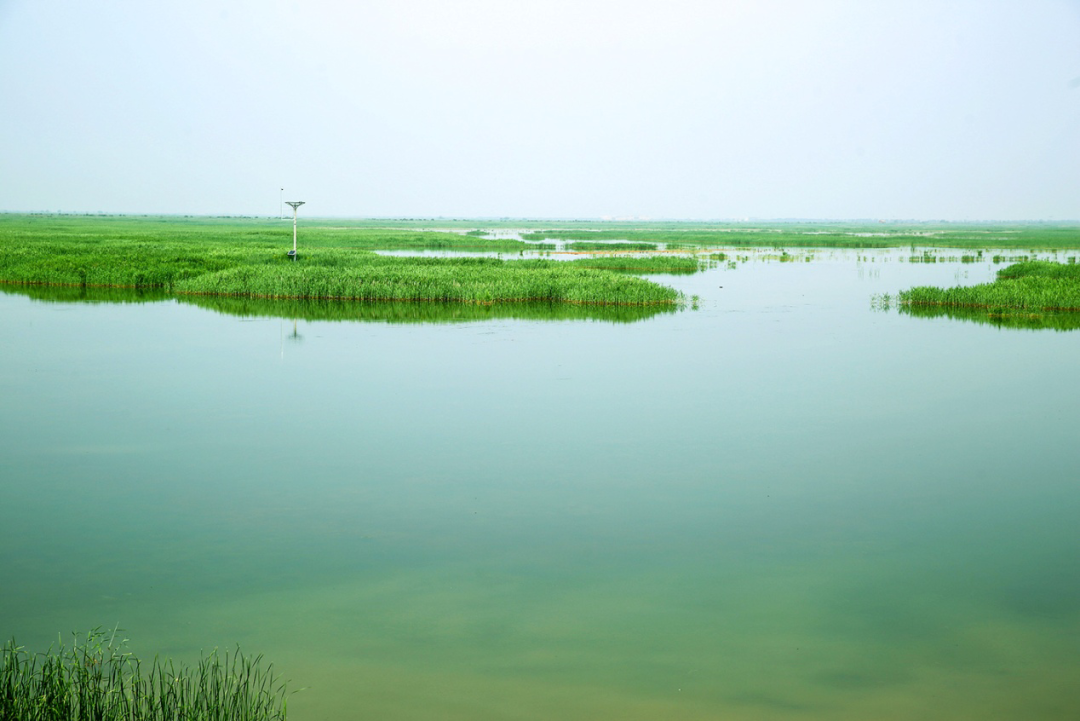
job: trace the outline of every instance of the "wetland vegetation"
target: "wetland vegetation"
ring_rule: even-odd
[[[534,302],[621,305],[676,304],[680,294],[669,288],[625,274],[539,259],[388,257],[371,252],[377,248],[389,248],[403,240],[440,249],[443,243],[487,243],[468,236],[452,233],[361,230],[350,235],[305,231],[300,262],[288,261],[283,251],[284,227],[264,222],[223,223],[127,219],[61,219],[5,216],[0,226],[5,252],[0,257],[0,281],[19,284],[163,289],[176,294],[213,294],[273,298],[434,301],[475,303]],[[494,251],[509,242],[515,250],[527,246],[521,242],[495,240]],[[352,243],[363,236],[364,248]]]
[[[398,258],[372,254],[344,256],[313,253],[303,261],[244,265],[177,281],[172,287],[177,293],[272,298],[331,299],[374,301],[432,301],[478,303],[515,302],[555,302],[603,305],[637,305],[674,304],[680,298],[676,290],[624,274],[578,267],[571,264],[545,260],[506,261],[490,258]]]
[[[581,242],[573,242],[566,244],[565,249],[571,251],[587,252],[606,251],[656,251],[658,246],[654,243],[628,242],[620,242],[616,241],[606,242],[592,242],[585,241]]]
[[[508,222],[490,221],[309,219],[302,226],[300,261],[291,263],[282,251],[288,245],[289,225],[276,219],[19,215],[0,215],[0,282],[25,287],[70,288],[57,293],[86,300],[220,297],[303,301],[306,305],[293,317],[418,320],[448,315],[424,307],[406,311],[399,305],[380,312],[372,303],[507,304],[506,313],[479,313],[485,317],[597,317],[592,313],[551,311],[561,305],[618,306],[677,306],[682,299],[678,291],[633,275],[692,273],[729,257],[724,253],[700,253],[705,248],[756,246],[778,254],[779,261],[811,258],[789,254],[785,248],[913,248],[907,261],[920,264],[956,260],[963,263],[1021,261],[1000,272],[995,283],[949,289],[917,287],[896,296],[902,307],[980,308],[989,311],[1056,312],[1080,309],[1077,266],[1034,261],[1036,250],[1080,248],[1080,229],[1073,225],[854,224],[826,223],[742,224],[565,222],[564,227],[537,228],[534,221],[515,222],[522,239],[507,236]],[[416,257],[380,255],[378,251],[482,251],[499,257]],[[535,257],[556,245],[525,241],[564,241],[566,250],[591,254],[574,261]],[[690,253],[656,253],[659,243]],[[258,303],[215,303],[221,307],[256,307]],[[952,256],[932,250],[935,246],[959,249]],[[454,311],[449,315],[461,319],[479,314]],[[350,301],[346,309],[320,301]],[[986,253],[990,247],[1020,251]]]
[[[439,267],[445,258],[384,257],[362,248],[304,247],[300,264],[279,257],[292,242],[205,243],[197,237],[147,243],[169,285],[130,288],[0,284],[7,353],[0,354],[0,423],[8,449],[1,462],[0,567],[19,583],[0,586],[4,636],[44,650],[57,630],[124,620],[144,647],[188,663],[219,642],[265,651],[280,674],[311,690],[288,697],[290,719],[504,719],[528,708],[547,718],[765,718],[886,719],[899,708],[930,718],[1067,718],[1076,705],[1078,586],[1063,569],[1078,556],[1076,465],[1069,438],[1080,407],[1069,379],[1080,333],[997,332],[964,319],[1010,328],[1077,328],[1072,314],[902,305],[900,315],[866,312],[870,293],[993,280],[994,257],[1063,259],[1077,253],[914,249],[871,251],[758,247],[679,253],[555,254],[511,263],[637,279],[588,266],[631,263],[645,273],[673,261],[700,272],[663,278],[700,304],[698,312],[677,312],[678,305],[610,306],[567,303],[469,303],[287,299],[181,293],[176,288],[249,267],[330,273],[362,256],[389,269]],[[57,272],[100,273],[80,247],[111,242],[91,233],[58,245]],[[500,257],[459,258],[461,273],[503,268]],[[944,315],[961,321],[915,322],[905,315]],[[616,321],[572,325],[533,319]],[[790,372],[793,357],[811,374]]]
[[[179,665],[156,657],[149,663],[139,661],[112,632],[93,631],[81,638],[75,637],[70,647],[61,643],[41,653],[33,653],[9,640],[0,651],[0,721],[283,721],[286,717],[286,689],[260,657],[248,657],[238,652],[221,654],[216,650],[203,655],[194,666]]]
[[[1080,249],[1080,229],[1074,224],[1023,223],[974,225],[955,223],[810,223],[802,222],[751,224],[747,223],[682,223],[642,222],[638,223],[581,223],[572,228],[535,230],[522,235],[527,240],[543,240],[643,243],[665,243],[669,247],[789,247],[860,248],[935,247],[965,249],[991,248],[1060,249]]]
[[[992,325],[1001,328],[1080,330],[1080,266],[1070,257],[1067,263],[1042,260],[1023,260],[997,271],[995,281],[973,285],[944,288],[935,286],[917,286],[893,295],[885,293],[872,298],[872,305],[884,310],[895,306],[902,314],[924,318],[948,318]]]
[[[996,281],[976,285],[947,288],[921,286],[899,293],[898,300],[901,305],[976,308],[992,310],[1027,311],[1080,311],[1080,266],[1072,263],[1066,264],[1047,261],[1029,261],[1011,265],[998,271]]]
[[[697,272],[701,267],[702,263],[695,257],[675,255],[655,255],[639,256],[617,255],[603,255],[571,261],[580,267],[597,269],[614,270],[627,273],[643,273],[647,274],[660,273],[685,274]]]

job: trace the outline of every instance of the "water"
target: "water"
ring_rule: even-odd
[[[190,659],[206,648],[232,646],[265,654],[300,692],[289,702],[290,719],[867,719],[1072,719],[1080,699],[1080,485],[1074,432],[1080,425],[1080,394],[1075,379],[1080,333],[1035,332],[871,310],[870,295],[925,283],[975,283],[993,275],[989,264],[898,262],[908,252],[824,251],[811,262],[754,262],[661,280],[700,297],[697,309],[627,321],[490,318],[446,324],[247,319],[169,300],[130,304],[43,302],[12,291],[0,295],[0,494],[0,634],[42,648],[59,633],[120,624],[138,653]]]

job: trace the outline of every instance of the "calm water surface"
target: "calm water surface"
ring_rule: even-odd
[[[754,262],[661,280],[700,297],[699,308],[627,323],[498,319],[441,324],[246,319],[168,300],[141,304],[49,303],[10,291],[0,295],[0,634],[42,648],[59,633],[120,624],[139,654],[189,659],[217,645],[264,653],[300,692],[289,702],[290,719],[1068,719],[1080,705],[1080,452],[1079,333],[1013,330],[871,310],[870,295],[924,283],[976,283],[993,275],[989,264],[898,263],[901,252],[821,252],[812,263]]]

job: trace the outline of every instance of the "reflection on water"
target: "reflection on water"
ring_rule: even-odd
[[[564,321],[569,320],[585,320],[628,323],[678,311],[677,306],[609,306],[539,303],[499,303],[487,305],[460,303],[406,302],[356,302],[352,301],[259,299],[224,296],[179,296],[180,302],[235,316],[248,317],[276,317],[289,319],[399,323],[451,323],[503,319]]]
[[[0,294],[0,635],[42,649],[61,632],[121,624],[139,655],[197,659],[200,649],[234,645],[265,655],[300,693],[288,702],[291,721],[470,719],[650,720],[1072,719],[1080,703],[1080,536],[1076,532],[1080,387],[1073,383],[1080,333],[1003,333],[982,324],[929,322],[867,308],[870,294],[951,282],[959,264],[892,262],[862,253],[817,255],[814,263],[760,262],[671,278],[681,292],[701,298],[698,312],[661,312],[646,323],[551,323],[526,318],[471,324],[322,322],[378,309],[339,309],[208,297],[139,304],[29,302],[42,288]],[[285,354],[290,323],[240,321],[261,314],[308,318]],[[994,276],[991,264],[967,264],[972,284]],[[413,322],[433,307],[410,305],[392,311]],[[487,313],[496,307],[438,306],[443,310]]]
[[[1004,329],[1022,329],[1033,330],[1050,329],[1060,331],[1068,331],[1080,329],[1080,313],[1073,312],[1040,311],[913,305],[901,305],[897,308],[901,314],[922,318],[947,318],[989,325]]]
[[[164,301],[172,297],[169,292],[156,288],[141,289],[76,286],[55,286],[0,283],[0,293],[25,296],[39,301],[61,303],[144,303]]]
[[[62,303],[143,303],[171,300],[233,316],[248,317],[267,317],[316,321],[346,321],[396,323],[455,323],[502,319],[568,321],[599,321],[615,323],[629,323],[680,311],[676,305],[632,306],[606,306],[563,303],[500,303],[487,305],[459,303],[415,302],[367,302],[330,300],[266,299],[227,296],[175,295],[156,289],[105,288],[21,285],[0,285],[0,292],[26,296],[39,301]]]

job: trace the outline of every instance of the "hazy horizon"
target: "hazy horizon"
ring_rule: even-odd
[[[1005,2],[692,2],[372,0],[354,8],[331,2],[219,2],[163,3],[0,0],[0,134],[0,211],[273,217],[283,197],[307,200],[306,217],[572,220],[631,219],[714,221],[1076,222],[1080,205],[1080,1]]]
[[[550,216],[461,216],[416,214],[408,215],[376,215],[366,216],[343,214],[300,214],[300,224],[305,220],[335,220],[425,222],[439,221],[458,222],[484,222],[617,223],[627,224],[672,223],[729,225],[742,224],[846,224],[922,225],[939,224],[962,225],[1080,225],[1080,218],[1043,219],[1037,218],[999,219],[964,218],[958,219],[926,218],[871,218],[781,217],[770,218],[762,217],[726,218],[660,217]],[[45,210],[0,210],[0,215],[17,215],[71,217],[192,218],[293,220],[289,211],[284,217],[276,213],[250,214],[162,212],[122,212]]]

